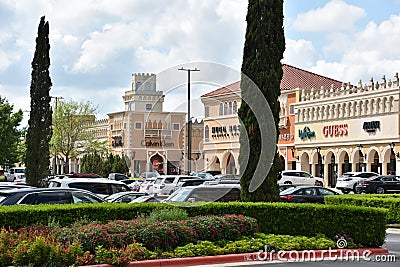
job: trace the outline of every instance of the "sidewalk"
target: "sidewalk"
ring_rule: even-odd
[[[170,259],[150,260],[131,262],[127,267],[183,267],[207,265],[208,266],[212,265],[221,266],[221,264],[234,263],[252,264],[273,262],[285,260],[286,261],[296,261],[300,260],[309,261],[313,261],[332,260],[359,255],[361,257],[368,256],[385,255],[390,254],[386,248],[363,248],[361,249],[342,249],[320,250],[290,251],[268,252],[267,253],[261,252],[223,255],[198,257],[178,258]],[[112,267],[112,265],[104,264],[102,265],[94,265],[91,267]]]

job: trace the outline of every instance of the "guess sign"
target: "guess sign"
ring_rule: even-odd
[[[348,125],[346,124],[341,124],[337,125],[333,125],[325,126],[323,128],[323,134],[325,137],[332,136],[338,136],[347,135],[348,133]]]

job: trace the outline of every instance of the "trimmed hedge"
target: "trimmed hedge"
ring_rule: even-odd
[[[218,203],[197,204],[180,208],[185,209],[190,216],[209,215],[240,214],[257,219],[260,232],[276,234],[314,236],[320,233],[332,238],[336,235],[345,233],[359,243],[365,246],[378,247],[384,243],[387,220],[387,209],[334,205],[308,204],[284,203],[258,203],[232,202]],[[106,222],[110,220],[127,220],[135,218],[142,214],[148,215],[154,208],[170,205],[163,203],[139,203],[135,204],[113,203],[102,203],[98,204],[45,205],[29,206],[16,206],[0,207],[0,226],[15,229],[34,224],[48,224],[49,218],[64,226],[69,225],[81,218],[102,222]]]
[[[368,207],[383,208],[388,209],[387,219],[389,223],[394,223],[392,224],[400,223],[400,194],[350,194],[352,195],[347,195],[331,196],[325,197],[325,204],[344,205],[351,205],[355,206]]]

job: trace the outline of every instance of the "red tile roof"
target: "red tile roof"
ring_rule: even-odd
[[[283,64],[282,67],[283,71],[283,75],[280,86],[281,90],[287,90],[299,88],[308,89],[314,88],[316,89],[322,86],[326,88],[330,88],[333,83],[334,88],[338,88],[342,86],[342,82],[323,76],[298,68],[285,64]],[[221,95],[240,91],[240,81],[228,85],[220,88],[205,94],[201,97],[207,97]]]

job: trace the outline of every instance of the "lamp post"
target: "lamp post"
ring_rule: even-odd
[[[200,70],[196,68],[192,69],[189,69],[181,67],[181,68],[177,69],[181,71],[186,71],[188,74],[188,83],[187,87],[188,95],[188,114],[187,133],[187,139],[188,137],[187,146],[188,163],[188,167],[187,169],[189,175],[191,172],[191,129],[191,125],[190,100],[191,100],[190,93],[190,73],[193,71],[200,71]]]
[[[57,154],[56,147],[54,147],[54,155],[55,153],[53,160],[53,169],[52,171],[53,175],[57,174],[57,169],[56,171],[57,163]],[[57,110],[58,100],[60,99],[64,99],[61,95],[60,97],[54,96],[50,96],[51,99],[55,99],[55,103],[54,114],[56,114]],[[54,118],[56,117],[55,115]]]

